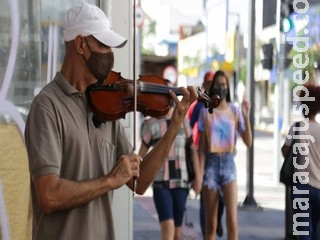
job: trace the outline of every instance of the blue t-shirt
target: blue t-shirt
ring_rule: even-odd
[[[209,113],[207,109],[203,108],[201,110],[198,123],[198,127],[199,131],[205,131],[208,144],[208,152],[215,153],[219,153],[234,152],[236,143],[237,132],[241,134],[245,131],[245,124],[243,116],[240,110],[233,103],[229,103],[229,108],[225,110],[214,109],[212,114]]]

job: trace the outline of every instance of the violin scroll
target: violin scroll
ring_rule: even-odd
[[[203,103],[206,109],[207,107],[210,114],[214,113],[213,112],[213,109],[217,107],[220,103],[220,97],[219,95],[215,95],[211,98],[208,96],[206,92],[202,92],[200,88],[200,87],[197,88],[198,96],[198,101]]]

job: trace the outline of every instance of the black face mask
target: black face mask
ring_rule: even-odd
[[[89,69],[93,75],[98,80],[98,84],[102,84],[104,80],[108,77],[114,65],[114,56],[113,52],[101,53],[97,52],[93,52],[87,42],[89,50],[90,48],[91,54],[89,58],[86,62]]]
[[[216,87],[214,87],[213,91],[214,95],[218,95],[220,97],[220,101],[224,100],[226,97],[228,93],[228,88]]]

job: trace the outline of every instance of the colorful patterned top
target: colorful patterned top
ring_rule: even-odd
[[[186,131],[182,125],[171,147],[166,161],[160,170],[157,174],[154,179],[153,187],[181,188],[189,188],[188,177],[186,166],[185,158],[185,154],[186,132],[188,136],[188,137],[192,137],[192,131],[189,124],[189,122],[186,118],[185,121]],[[165,133],[170,120],[165,118],[161,118],[157,119],[153,118],[149,118],[144,120],[141,127],[141,138],[144,143],[147,147],[151,147],[155,145]]]
[[[206,131],[206,135],[209,148],[208,152],[213,153],[231,153],[235,151],[237,132],[241,134],[245,131],[245,124],[243,116],[241,112],[233,103],[229,103],[229,110],[221,110],[215,109],[211,115],[207,109],[203,108],[200,113],[198,125],[199,131]]]

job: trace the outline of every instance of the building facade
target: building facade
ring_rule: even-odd
[[[56,72],[60,70],[64,54],[64,44],[62,34],[62,24],[65,12],[70,7],[80,1],[74,0],[65,1],[37,0],[33,1],[15,0],[0,1],[0,56],[0,152],[0,201],[1,223],[0,239],[26,240],[31,239],[31,221],[32,213],[30,199],[30,180],[26,150],[24,144],[24,132],[25,122],[31,102],[35,96],[44,85],[51,81]],[[113,29],[129,39],[127,45],[121,49],[115,49],[115,63],[114,70],[129,78],[133,73],[133,47],[132,43],[133,29],[133,17],[133,1],[121,0],[86,0],[86,2],[98,5],[106,14],[109,18]],[[125,187],[115,191],[114,200],[115,223],[117,235],[117,239],[132,239],[132,193]],[[132,138],[132,115],[129,114],[123,122],[128,131],[128,135]]]

